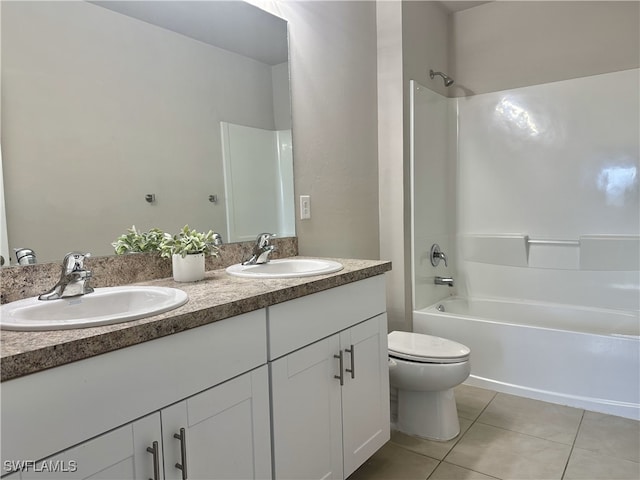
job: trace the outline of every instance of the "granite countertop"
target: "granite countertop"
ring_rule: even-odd
[[[336,273],[311,277],[261,280],[232,277],[222,269],[207,271],[204,280],[192,283],[178,283],[169,278],[139,283],[146,285],[174,287],[185,291],[190,299],[185,305],[165,313],[129,322],[105,326],[66,330],[31,332],[22,332],[2,330],[0,336],[0,379],[4,381],[165,336],[324,290],[384,273],[392,268],[389,261],[341,259],[332,259],[344,264],[344,269]]]

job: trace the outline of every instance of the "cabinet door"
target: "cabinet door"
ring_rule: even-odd
[[[334,358],[340,351],[338,334],[294,352],[271,363],[273,428],[274,466],[275,477],[279,480],[290,479],[342,479],[342,442],[340,392],[340,380],[333,377],[339,374],[339,359]]]
[[[271,451],[269,417],[268,372],[266,365],[187,399],[161,411],[164,448],[165,479],[242,479],[271,478]]]
[[[390,424],[387,337],[387,323],[386,314],[382,314],[340,333],[341,346],[345,355],[345,369],[351,370],[345,373],[345,379],[342,391],[342,407],[344,454],[344,474],[346,478],[390,439]]]
[[[103,479],[119,480],[130,479],[154,479],[154,455],[147,451],[147,447],[152,447],[154,441],[158,442],[158,480],[162,479],[162,452],[160,422],[160,415],[156,413],[102,435],[40,462],[22,472],[22,479],[59,479],[63,480],[90,479],[94,480]]]

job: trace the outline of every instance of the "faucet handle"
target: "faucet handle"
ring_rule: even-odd
[[[430,257],[432,266],[438,266],[441,258],[444,262],[446,268],[448,266],[447,257],[445,253],[441,251],[438,244],[433,244],[431,248]]]
[[[223,238],[222,237],[220,233],[214,232],[213,237],[213,242],[214,246],[219,246],[224,244]]]
[[[76,252],[71,252],[66,254],[62,263],[65,274],[69,274],[75,272],[84,270],[84,260],[92,255],[90,253]]]
[[[256,244],[258,248],[262,248],[268,246],[271,239],[272,238],[277,236],[276,234],[270,233],[261,233],[257,236],[256,240]]]

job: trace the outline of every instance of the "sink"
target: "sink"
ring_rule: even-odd
[[[303,277],[320,275],[337,272],[343,269],[343,264],[331,260],[304,258],[286,258],[282,259],[272,260],[266,264],[250,265],[235,264],[226,269],[228,274],[239,277],[261,279],[269,279]]]
[[[130,321],[162,313],[181,306],[188,301],[188,295],[183,291],[175,288],[143,286],[97,287],[93,293],[75,297],[43,301],[34,297],[9,303],[1,306],[0,328],[7,330],[33,331],[70,329],[105,325]]]

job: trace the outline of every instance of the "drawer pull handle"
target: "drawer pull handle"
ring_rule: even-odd
[[[174,438],[180,440],[181,460],[182,463],[176,463],[174,467],[182,471],[182,480],[187,480],[187,463],[186,440],[186,435],[185,428],[180,428],[180,433],[174,434]]]
[[[147,447],[146,451],[152,454],[153,458],[153,479],[148,480],[160,480],[159,463],[159,456],[158,443],[159,442],[155,441],[152,443],[152,447]]]
[[[355,379],[355,351],[353,343],[352,345],[351,343],[350,348],[345,349],[346,352],[350,353],[351,359],[351,367],[350,369],[346,369],[346,372],[350,372],[352,380],[353,379]]]
[[[334,358],[340,359],[339,360],[339,365],[340,371],[339,375],[334,375],[334,379],[335,378],[340,380],[340,386],[344,385],[344,372],[343,368],[344,366],[344,362],[343,351],[341,350],[338,356],[334,354]]]

